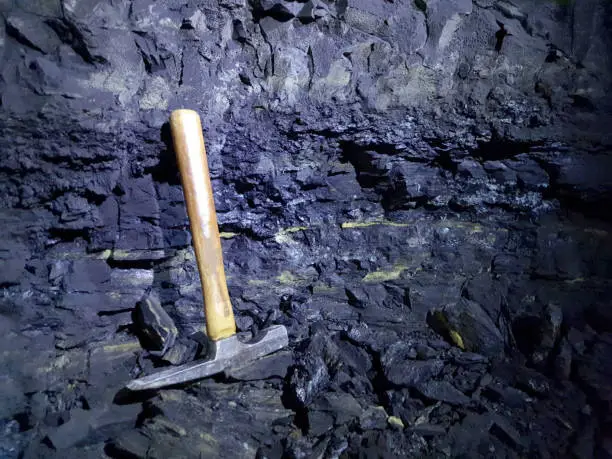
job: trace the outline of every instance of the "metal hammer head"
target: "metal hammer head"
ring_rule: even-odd
[[[242,342],[236,335],[216,341],[212,341],[206,360],[194,362],[175,367],[141,378],[132,381],[125,386],[132,391],[155,389],[196,380],[224,371],[233,367],[245,365],[251,361],[276,351],[288,345],[287,329],[283,326],[277,325],[264,330],[250,342]]]

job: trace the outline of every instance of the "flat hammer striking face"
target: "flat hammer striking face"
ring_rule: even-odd
[[[285,347],[288,343],[287,330],[282,326],[273,326],[264,330],[250,342],[241,342],[236,334],[236,327],[225,276],[221,246],[201,124],[198,114],[191,110],[177,110],[171,113],[170,123],[174,147],[177,157],[190,224],[195,254],[198,266],[203,292],[207,334],[211,342],[206,360],[195,362],[172,368],[130,382],[127,387],[132,390],[153,389],[199,379],[233,367],[242,366],[255,359]]]

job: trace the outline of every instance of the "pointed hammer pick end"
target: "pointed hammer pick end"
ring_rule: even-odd
[[[219,373],[229,368],[242,365],[286,347],[288,343],[288,336],[286,328],[280,325],[275,325],[264,330],[250,342],[241,342],[236,335],[212,343],[212,347],[208,360],[198,361],[171,368],[148,376],[133,380],[125,386],[130,390],[135,391],[155,389],[184,383],[196,380]]]

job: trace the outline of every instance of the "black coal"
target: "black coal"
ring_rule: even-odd
[[[0,457],[168,458],[531,457],[612,458],[612,178],[612,136],[610,1],[454,1],[125,0],[15,0],[0,2],[0,197]],[[127,381],[161,367],[183,363],[204,354],[202,297],[181,186],[166,124],[171,109],[194,108],[202,115],[230,292],[240,332],[255,332],[275,322],[289,328],[290,348],[244,367],[185,386],[134,395],[121,389]]]

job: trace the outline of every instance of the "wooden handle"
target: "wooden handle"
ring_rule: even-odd
[[[207,330],[208,337],[215,341],[234,335],[236,331],[235,321],[226,283],[221,246],[203,136],[200,118],[195,111],[182,109],[171,112],[170,122],[174,148],[177,156],[189,218],[195,253],[203,291]]]

